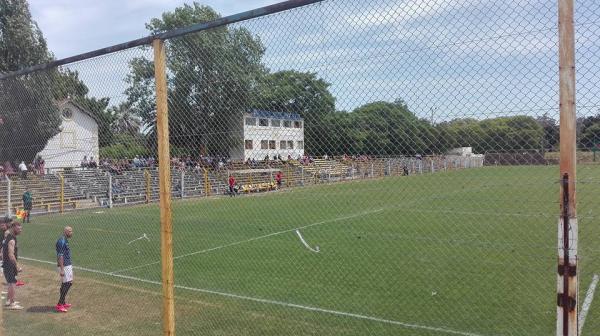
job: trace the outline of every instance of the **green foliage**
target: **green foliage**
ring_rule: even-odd
[[[309,153],[319,155],[326,154],[329,149],[323,146],[322,135],[329,133],[330,124],[326,121],[327,116],[332,114],[335,110],[335,99],[329,91],[330,84],[320,78],[314,73],[303,73],[290,70],[267,74],[260,78],[253,97],[253,107],[269,111],[296,113],[304,117],[305,127],[305,150]]]
[[[131,159],[137,156],[149,156],[154,154],[144,145],[145,141],[140,135],[136,136],[128,134],[119,134],[115,136],[115,143],[109,146],[100,148],[100,158],[123,159],[127,158]]]
[[[537,151],[542,150],[543,142],[545,134],[544,129],[535,119],[529,116],[516,116],[512,117],[502,117],[483,120],[479,121],[472,119],[457,119],[437,125],[439,134],[442,139],[439,148],[448,149],[458,147],[473,147],[474,152],[478,153],[493,152],[508,152]]]
[[[167,64],[169,76],[169,94],[170,140],[172,146],[193,149],[204,148],[206,152],[213,154],[228,154],[230,148],[241,141],[238,134],[234,134],[231,130],[240,126],[242,114],[249,108],[251,88],[260,74],[264,71],[260,61],[265,49],[260,40],[245,29],[224,26],[168,41],[167,46]],[[127,90],[128,101],[135,113],[141,117],[149,132],[150,138],[155,138],[155,118],[152,61],[141,57],[131,62],[131,73],[128,79],[130,86]],[[162,17],[152,19],[147,27],[153,34],[198,23],[212,21],[221,16],[209,7],[195,3],[177,8],[172,12],[163,13]]]
[[[600,143],[600,114],[580,118],[577,120],[578,148],[586,150],[590,150],[595,144]]]
[[[46,75],[38,75],[23,77],[0,81],[0,117],[3,121],[0,125],[0,161],[32,161],[36,154],[46,146],[48,140],[59,132],[60,121],[60,114],[54,103],[54,92],[47,90],[53,87],[53,78],[60,74],[56,71],[51,71]],[[15,0],[11,1],[0,1],[0,72],[11,72],[30,66],[46,62],[52,59],[52,55],[48,52],[46,42],[36,23],[32,20],[28,5],[25,0]]]

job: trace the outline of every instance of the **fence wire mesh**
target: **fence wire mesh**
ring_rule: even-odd
[[[556,331],[556,239],[559,203],[558,21],[556,3],[547,1],[331,0],[166,40],[176,303],[176,331],[184,335],[547,335]],[[4,324],[6,335],[161,334],[161,267],[156,106],[153,50],[144,46],[0,81],[0,159],[3,163],[0,208],[12,216],[29,207],[32,214],[19,237],[20,279],[27,284],[16,291],[25,312],[12,314],[5,310]],[[600,228],[595,210],[599,183],[596,150],[600,148],[599,71],[600,3],[592,0],[579,0],[576,5],[578,165],[577,187],[580,234],[580,327],[583,335],[600,329],[600,309],[590,304],[600,268],[597,245]],[[62,321],[52,317],[58,297],[54,245],[64,226],[73,226],[72,246],[76,280],[71,291],[73,323],[65,330]],[[220,18],[216,10],[192,3],[150,21],[146,27],[153,34]],[[26,190],[34,197],[30,207],[22,202]]]

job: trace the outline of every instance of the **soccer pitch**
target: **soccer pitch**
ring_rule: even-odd
[[[558,167],[495,167],[319,185],[246,196],[174,201],[173,207],[177,335],[190,335],[554,335],[556,312],[556,247],[558,204]],[[33,218],[32,224],[25,224],[19,244],[28,284],[23,290],[30,300],[40,295],[51,304],[55,295],[35,286],[49,281],[55,258],[54,244],[65,224],[73,227],[75,233],[71,243],[77,279],[70,295],[76,304],[72,311],[58,319],[54,313],[31,309],[21,313],[4,313],[6,335],[160,335],[161,331],[159,211],[156,204],[109,209],[99,209]],[[600,195],[596,166],[582,166],[578,173],[578,213],[580,229],[580,306],[594,275],[600,272],[599,254],[600,222],[595,213]],[[600,302],[590,304],[582,335],[593,335],[600,327]],[[71,319],[67,330],[60,327],[66,317]],[[22,302],[26,307],[34,302]]]

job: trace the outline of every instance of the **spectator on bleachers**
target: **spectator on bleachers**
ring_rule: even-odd
[[[15,171],[12,165],[9,161],[6,161],[4,164],[4,172],[6,176],[10,176],[15,174]]]
[[[91,156],[89,162],[89,168],[90,168],[94,169],[98,167],[97,162],[95,161],[93,156]]]
[[[86,155],[85,157],[84,155],[82,162],[81,160],[81,165],[80,163],[81,168],[88,168],[89,166],[89,162]]]
[[[18,167],[19,169],[20,174],[23,179],[26,179],[27,177],[28,170],[27,165],[23,162],[25,161],[21,161],[21,162]]]
[[[0,164],[0,178],[3,179],[4,179],[5,175],[4,168],[3,164]]]
[[[45,162],[42,157],[38,155],[34,161],[34,170],[37,175],[43,176],[45,172]]]
[[[133,164],[135,168],[137,168],[141,167],[141,162],[138,156],[135,156],[133,160]]]

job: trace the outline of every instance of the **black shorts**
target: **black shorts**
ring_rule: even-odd
[[[3,265],[3,271],[5,279],[8,284],[14,284],[18,281],[16,279],[17,273],[17,269],[15,265],[11,263],[8,263]]]

